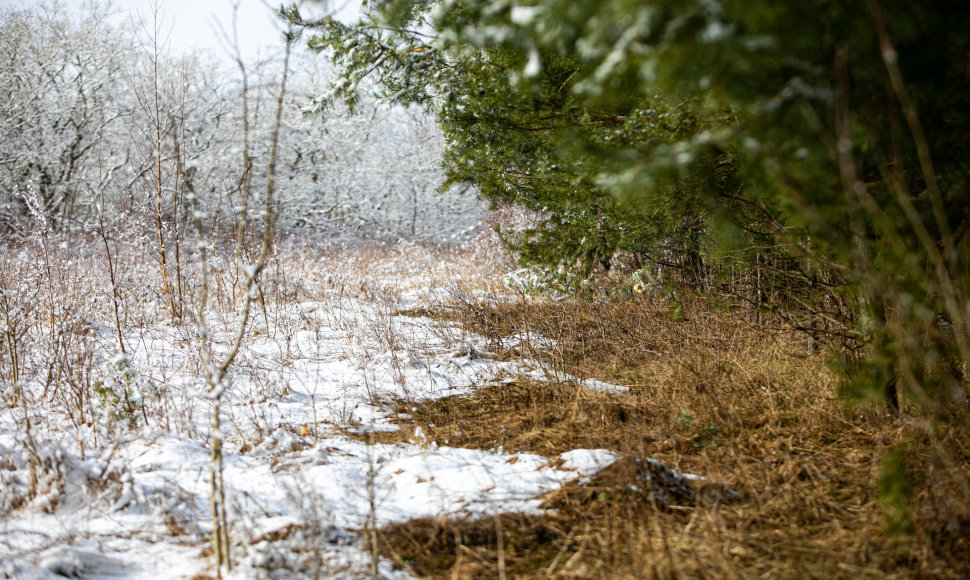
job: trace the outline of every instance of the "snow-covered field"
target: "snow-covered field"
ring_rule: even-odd
[[[367,575],[372,562],[361,530],[420,517],[455,517],[539,511],[539,496],[571,480],[592,474],[617,458],[605,450],[573,450],[557,458],[430,445],[418,429],[406,444],[365,444],[367,431],[395,430],[393,403],[460,394],[524,374],[540,377],[552,372],[531,361],[498,362],[486,356],[496,345],[447,323],[401,314],[403,310],[444,303],[460,286],[461,276],[437,267],[426,254],[412,273],[401,265],[371,264],[353,271],[346,261],[293,270],[303,291],[256,308],[240,357],[231,368],[221,410],[233,578],[354,577]],[[40,374],[21,383],[26,396],[19,404],[7,394],[0,418],[0,578],[185,578],[214,573],[208,537],[213,526],[210,510],[211,399],[207,397],[196,326],[174,324],[160,312],[151,323],[124,329],[130,367],[113,357],[115,340],[111,320],[89,320],[78,337],[94,362],[78,393],[96,393],[87,404],[72,404],[71,388],[45,385]],[[214,309],[207,330],[219,349],[226,349],[236,328],[235,309]],[[379,565],[381,577],[410,577],[384,560]],[[130,401],[110,397],[123,391],[128,384]],[[542,341],[544,337],[509,337],[513,340]],[[611,388],[601,382],[589,388]]]

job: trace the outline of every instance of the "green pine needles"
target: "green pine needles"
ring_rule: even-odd
[[[925,5],[892,0],[847,4],[824,0],[790,5],[764,1],[710,0],[697,2],[608,0],[488,1],[379,0],[365,3],[359,23],[303,22],[295,9],[286,16],[313,29],[312,48],[328,52],[343,72],[336,94],[351,101],[366,82],[390,102],[423,105],[436,114],[446,140],[445,164],[450,184],[470,184],[494,204],[514,204],[532,212],[535,224],[502,234],[523,261],[577,283],[607,270],[648,271],[662,283],[729,297],[834,347],[853,394],[875,393],[934,414],[968,399],[966,360],[970,359],[970,167],[968,154],[970,52],[964,31],[970,23],[970,7],[952,0]]]

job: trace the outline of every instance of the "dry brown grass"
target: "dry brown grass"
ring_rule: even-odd
[[[683,319],[675,320],[666,304],[630,300],[607,303],[577,300],[554,302],[530,300],[489,305],[469,301],[433,314],[495,339],[527,331],[555,340],[555,348],[527,347],[498,356],[536,358],[573,375],[608,380],[631,387],[627,394],[596,393],[572,384],[552,384],[523,380],[483,388],[473,394],[410,405],[399,436],[406,438],[418,424],[437,444],[538,453],[551,456],[576,447],[613,449],[629,458],[651,456],[678,470],[701,474],[744,494],[743,503],[696,502],[665,508],[628,491],[636,480],[630,461],[622,461],[583,484],[571,484],[545,498],[546,516],[505,515],[476,521],[417,520],[383,529],[383,552],[428,578],[533,578],[970,577],[970,491],[970,431],[966,409],[955,410],[951,418],[930,424],[912,416],[893,417],[877,408],[853,408],[836,396],[836,379],[823,352],[813,352],[797,336],[750,325],[741,314],[716,311],[700,303],[685,303]],[[879,487],[882,461],[889,449],[905,444],[913,486],[908,535],[888,536]]]

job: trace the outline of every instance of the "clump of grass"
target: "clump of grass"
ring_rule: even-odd
[[[384,556],[399,559],[425,578],[497,577],[500,567],[508,577],[617,578],[668,577],[967,577],[970,573],[970,414],[955,406],[948,420],[928,425],[912,415],[894,416],[877,407],[852,407],[838,397],[838,379],[829,364],[829,354],[787,331],[749,323],[744,313],[713,309],[703,302],[682,299],[680,316],[672,316],[666,303],[637,300],[555,302],[532,299],[484,302],[464,298],[451,307],[421,311],[495,340],[525,335],[552,338],[497,353],[501,358],[530,357],[575,376],[607,380],[629,387],[628,393],[598,393],[570,383],[553,384],[519,379],[485,387],[469,395],[400,405],[402,432],[381,436],[406,440],[419,425],[427,438],[445,445],[532,452],[550,456],[578,447],[613,449],[625,458],[584,483],[572,483],[545,498],[546,515],[438,523],[410,522],[384,529]],[[722,482],[745,498],[732,503],[702,493],[666,506],[635,492],[637,459],[652,457],[675,469],[703,475],[716,488]]]
[[[554,456],[566,450],[578,448],[605,448],[624,453],[636,453],[644,449],[659,430],[655,424],[657,416],[633,396],[595,392],[574,383],[547,383],[521,377],[511,382],[481,388],[466,396],[452,396],[413,403],[401,402],[397,404],[399,431],[374,434],[383,444],[409,440],[418,426],[429,440],[445,445],[488,450],[500,447],[509,452],[528,452]]]
[[[552,517],[507,513],[485,518],[452,520],[429,518],[422,518],[387,526],[381,530],[381,544],[386,553],[421,578],[499,578],[499,532],[502,536],[501,554],[502,566],[506,575],[513,577],[526,574],[554,558],[561,544],[561,530]]]

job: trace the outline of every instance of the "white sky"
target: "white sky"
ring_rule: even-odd
[[[238,34],[243,55],[246,60],[271,56],[281,45],[281,27],[272,10],[283,0],[112,0],[111,4],[119,10],[118,24],[129,27],[141,17],[148,29],[152,29],[153,5],[158,2],[161,21],[161,39],[168,39],[167,49],[173,57],[200,48],[209,50],[221,59],[229,60],[230,54],[219,30],[223,30],[231,40],[234,4],[238,5],[237,20]],[[340,19],[350,19],[356,12],[360,0],[311,0],[302,2],[301,10],[305,16],[318,16],[336,8]],[[0,0],[0,8],[30,6],[41,2],[28,0]],[[83,0],[63,0],[61,4],[72,10],[78,10],[83,4]]]
[[[114,0],[114,4],[123,11],[129,11],[131,20],[137,22],[140,17],[150,31],[153,25],[153,5],[158,1],[162,40],[169,36],[167,50],[174,55],[204,48],[221,57],[228,58],[230,47],[226,45],[222,34],[232,37],[233,15],[233,0]],[[238,5],[237,27],[242,53],[247,59],[266,54],[279,44],[279,27],[271,10],[259,0],[235,0]]]

